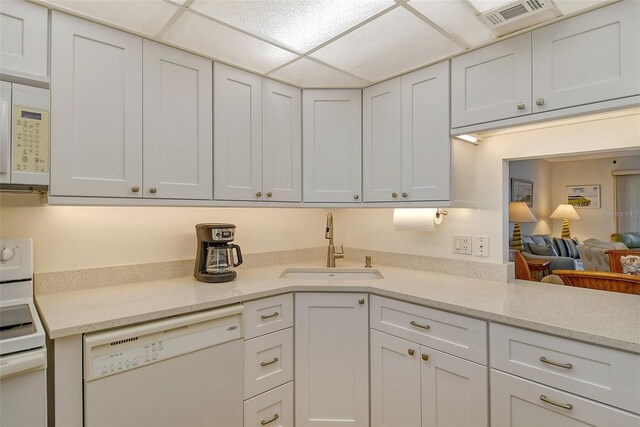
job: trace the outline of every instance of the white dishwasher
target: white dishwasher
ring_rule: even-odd
[[[101,332],[84,334],[84,423],[85,427],[102,426],[209,426],[230,427],[241,426],[243,422],[243,349],[241,319],[243,308],[242,304],[229,307],[175,317],[153,322]]]

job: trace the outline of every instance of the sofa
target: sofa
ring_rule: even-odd
[[[623,250],[628,249],[624,243],[612,241],[606,241],[595,239],[586,239],[582,245],[576,245],[585,271],[607,272],[611,272],[609,257],[606,251],[611,250]]]
[[[622,233],[615,233],[611,235],[611,240],[614,242],[618,242],[622,243],[629,249],[640,249],[640,232],[626,232]]]
[[[531,245],[544,246],[552,247],[555,254],[561,253],[560,252],[552,236],[540,235],[534,235],[526,236],[526,235],[522,237],[523,246],[522,255],[527,259],[542,259],[550,261],[549,267],[550,271],[559,270],[581,270],[583,269],[581,260],[577,256],[575,257],[552,255],[544,255],[534,254]]]

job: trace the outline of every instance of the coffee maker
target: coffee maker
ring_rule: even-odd
[[[236,226],[232,224],[210,223],[196,225],[197,243],[197,252],[194,272],[194,276],[197,280],[205,282],[225,282],[230,281],[236,278],[237,274],[233,269],[244,263],[239,245],[229,243],[234,240]],[[236,253],[237,263],[234,259],[234,248]]]

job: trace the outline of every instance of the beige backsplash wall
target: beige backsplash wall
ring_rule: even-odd
[[[44,206],[40,204],[38,196],[2,195],[0,199],[0,238],[32,237],[34,241],[34,271],[38,273],[108,266],[150,263],[194,258],[196,245],[194,224],[205,222],[230,222],[238,226],[236,240],[245,253],[254,253],[324,246],[325,209],[210,208],[158,207],[118,207]]]

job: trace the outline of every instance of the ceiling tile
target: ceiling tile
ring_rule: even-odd
[[[342,88],[346,87],[351,88],[362,87],[370,82],[361,79],[306,58],[301,59],[289,64],[270,75],[303,87],[324,88]]]
[[[433,61],[463,50],[454,43],[420,19],[404,8],[400,7],[370,22],[356,30],[324,47],[311,55],[327,63],[371,81],[378,81]]]
[[[396,3],[392,0],[310,0],[302,1],[280,0],[246,0],[242,1],[232,0],[196,0],[190,8],[238,28],[302,53],[306,52]]]
[[[498,7],[503,6],[516,0],[467,0],[481,13],[483,13]]]
[[[223,61],[256,71],[264,73],[294,59],[297,55],[267,43],[191,12],[187,11],[161,36],[164,40],[207,55]]]
[[[464,41],[470,46],[474,46],[486,42],[495,38],[491,31],[478,20],[475,12],[466,0],[450,0],[446,1],[438,0],[410,0],[408,4],[447,31],[457,36]]]
[[[595,5],[604,3],[611,2],[611,0],[554,0],[554,2],[558,8],[559,8],[563,15],[567,15]]]
[[[161,0],[46,0],[47,3],[54,5],[128,29],[150,36],[155,36],[174,14],[178,10],[178,6]]]

